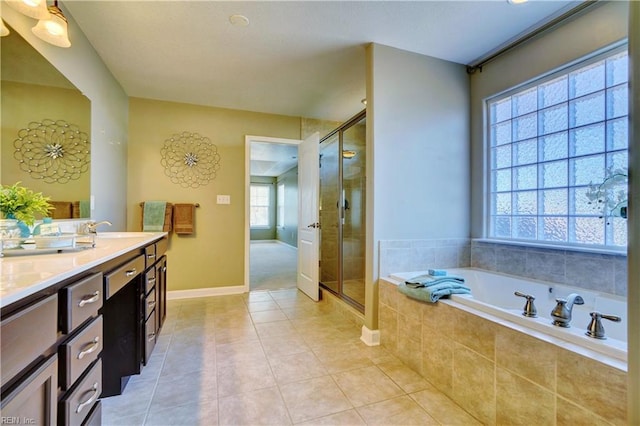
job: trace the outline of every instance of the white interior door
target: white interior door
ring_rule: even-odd
[[[319,133],[315,132],[301,143],[298,149],[298,190],[299,194],[298,225],[298,264],[297,287],[315,301],[319,301],[319,211],[318,207],[319,199]]]

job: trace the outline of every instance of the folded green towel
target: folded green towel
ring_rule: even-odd
[[[448,283],[461,284],[465,283],[464,278],[450,275],[444,276],[436,276],[428,274],[424,274],[409,279],[404,282],[410,287],[418,288],[419,287],[429,287],[437,284],[444,283]]]
[[[165,217],[166,201],[144,201],[143,218],[143,231],[150,232],[158,232],[163,231]]]
[[[79,210],[80,208],[79,217],[82,218],[91,218],[90,200],[80,200],[79,203]]]
[[[398,285],[398,291],[413,299],[433,303],[437,302],[440,298],[454,294],[471,294],[471,289],[463,285],[451,282],[443,282],[425,287],[414,288],[410,287],[403,283]]]

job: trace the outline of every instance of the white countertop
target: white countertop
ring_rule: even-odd
[[[68,278],[106,262],[130,251],[144,246],[162,237],[167,236],[167,232],[144,232],[120,233],[98,232],[96,239],[96,247],[75,252],[14,256],[0,258],[0,307],[4,307]]]

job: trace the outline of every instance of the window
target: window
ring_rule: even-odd
[[[285,187],[284,183],[280,183],[277,187],[277,227],[284,227],[284,216],[285,194]]]
[[[270,203],[270,185],[250,184],[250,227],[269,227],[270,225],[269,219]]]
[[[545,243],[615,246],[627,246],[626,220],[605,209],[604,218],[602,205],[589,199],[590,184],[597,185],[616,171],[624,170],[625,180],[613,191],[626,197],[626,176],[628,152],[628,60],[626,51],[618,52],[580,63],[576,66],[496,97],[487,101],[489,160],[488,237],[493,238],[520,240],[532,240]]]

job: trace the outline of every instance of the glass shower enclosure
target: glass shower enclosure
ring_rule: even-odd
[[[364,312],[365,288],[364,279],[365,275],[366,211],[365,204],[366,154],[366,111],[359,114],[323,138],[320,143],[320,285],[358,309]]]

